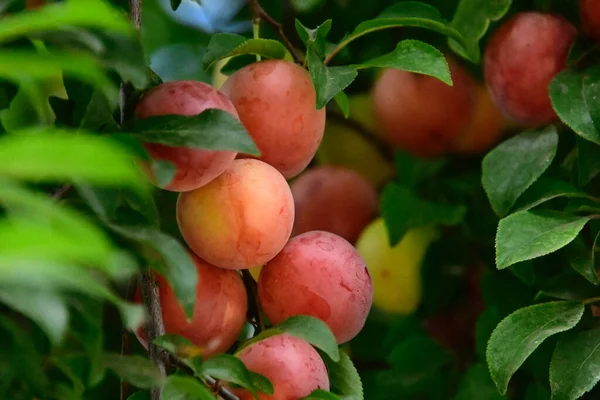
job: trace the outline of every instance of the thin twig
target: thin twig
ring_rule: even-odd
[[[195,377],[198,380],[204,384],[216,389],[215,391],[222,399],[227,400],[239,400],[239,398],[227,389],[221,386],[218,381],[213,378],[209,376],[204,376],[204,380],[203,380],[196,376],[192,368],[184,362],[172,355],[169,355],[169,361],[171,366],[178,368],[190,375]]]
[[[261,332],[265,329],[264,322],[262,319],[260,311],[260,306],[258,302],[258,293],[256,281],[254,279],[249,270],[242,270],[242,278],[248,294],[248,312],[250,321],[249,322],[253,324],[256,330],[255,335]]]
[[[302,64],[302,58],[298,55],[297,50],[285,34],[282,24],[277,21],[272,17],[264,10],[260,4],[259,0],[249,0],[248,2],[252,10],[254,21],[254,23],[259,23],[260,21],[264,21],[270,25],[278,34],[291,54],[295,62]]]
[[[73,186],[72,184],[65,184],[54,191],[51,195],[53,199],[58,200],[65,196],[65,195],[69,193]]]

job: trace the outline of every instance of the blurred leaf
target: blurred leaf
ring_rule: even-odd
[[[538,384],[533,383],[528,385],[525,397],[525,400],[550,400],[550,395],[545,388]]]
[[[600,230],[596,235],[591,250],[586,244],[584,240],[578,237],[569,245],[565,249],[567,252],[569,259],[569,265],[591,283],[595,285],[600,285],[600,278],[597,271],[595,257],[595,250],[598,243],[598,239],[600,238]]]
[[[154,264],[151,266],[164,276],[173,288],[178,299],[187,317],[192,318],[196,297],[196,288],[200,278],[197,271],[195,263],[186,249],[179,241],[153,227],[137,226],[125,226],[114,222],[109,214],[108,210],[110,199],[101,196],[101,192],[89,186],[80,184],[76,187],[79,193],[108,228],[126,238],[143,244],[155,250],[162,258],[165,264],[164,268]]]
[[[164,82],[180,80],[194,80],[212,84],[212,74],[202,68],[202,59],[206,50],[205,45],[201,45],[196,43],[175,43],[170,45],[162,47],[152,54],[151,59],[151,67],[160,77]]]
[[[113,108],[109,101],[99,88],[79,81],[74,79],[65,79],[64,85],[72,106],[72,114],[70,124],[72,126],[94,132],[105,129],[115,131],[119,128],[112,114]]]
[[[27,81],[22,80],[19,86],[19,90],[11,102],[9,108],[0,112],[1,123],[8,132],[12,132],[21,129],[38,125],[45,125],[53,123],[53,119],[49,107],[48,109],[49,102],[48,97],[43,91],[41,87],[41,82]]]
[[[514,264],[509,268],[512,273],[522,282],[527,285],[533,285],[535,282],[535,271],[533,262],[530,260]]]
[[[550,126],[539,132],[525,132],[501,143],[484,157],[482,167],[482,183],[492,207],[498,216],[502,217],[510,210],[519,198],[543,173],[550,165],[556,153],[558,142],[558,135],[555,127]]]
[[[201,355],[200,348],[196,346],[188,339],[182,336],[175,334],[165,334],[156,338],[153,342],[156,345],[163,348],[172,353],[178,357],[185,358],[192,358]],[[200,354],[195,354],[195,352],[199,352]]]
[[[263,375],[250,371],[248,371],[250,378],[252,379],[252,383],[258,393],[259,392],[269,395],[273,395],[274,391],[274,388],[271,382]]]
[[[448,160],[432,160],[416,157],[404,152],[396,152],[394,159],[397,173],[397,182],[405,186],[414,187],[423,182],[432,178],[448,164]]]
[[[450,26],[456,28],[463,36],[467,46],[451,38],[449,40],[449,44],[453,51],[475,63],[479,63],[481,56],[479,46],[479,42],[485,35],[492,21],[497,21],[506,15],[510,8],[512,0],[498,0],[494,1],[484,0],[461,0],[458,5]]]
[[[308,67],[317,95],[316,108],[321,109],[327,105],[329,101],[351,84],[358,74],[354,68],[346,66],[331,67],[327,67],[315,50],[310,49],[307,53],[307,61]]]
[[[299,400],[338,400],[341,398],[336,395],[330,392],[324,390],[318,389],[311,392],[312,393],[305,397],[303,397]]]
[[[538,206],[543,203],[558,197],[578,197],[591,199],[594,200],[592,196],[572,185],[564,181],[545,177],[541,177],[539,180],[532,184],[523,194],[516,203],[513,209],[514,212],[525,211]]]
[[[544,296],[548,296],[552,298],[564,300],[582,301],[586,299],[600,295],[600,291],[598,287],[594,285],[572,269],[567,268],[560,273],[539,281],[537,285],[540,290],[537,295],[536,300]]]
[[[442,52],[430,45],[420,41],[414,40],[404,40],[398,43],[394,51],[385,55],[351,66],[357,69],[376,67],[377,68],[392,68],[426,75],[434,77],[449,85],[453,84],[450,71],[446,60]]]
[[[314,49],[320,57],[324,56],[326,47],[326,42],[325,38],[331,29],[332,25],[332,20],[328,19],[314,29],[310,29],[306,27],[297,19],[295,21],[295,27],[299,37],[305,45],[308,51]]]
[[[496,238],[496,264],[498,269],[503,269],[521,261],[529,260],[549,254],[565,246],[574,240],[590,218],[565,215],[561,213],[524,211],[513,214],[503,219],[499,223]]]
[[[470,400],[474,399],[481,400],[499,400],[507,398],[499,394],[492,380],[487,366],[483,363],[475,363],[466,371],[461,380],[457,395],[453,400]]]
[[[577,146],[577,158],[578,180],[578,184],[581,186],[585,186],[596,176],[600,173],[600,145],[597,144],[584,139],[580,136],[577,136],[576,140]]]
[[[408,386],[437,370],[451,361],[449,353],[433,339],[424,335],[410,337],[396,344],[388,356],[388,361],[391,365],[397,379],[404,381]]]
[[[323,358],[326,364],[330,382],[330,391],[336,394],[337,396],[346,400],[363,400],[364,398],[362,382],[357,370],[349,356],[343,351],[339,350],[339,362],[334,362],[328,357]]]
[[[127,400],[151,400],[150,394],[146,391],[137,391],[127,398]]]
[[[69,315],[71,324],[69,333],[81,344],[89,361],[89,371],[87,377],[87,386],[92,387],[96,386],[105,376],[105,370],[102,365],[101,361],[103,353],[104,336],[102,328],[104,305],[103,301],[80,295],[76,296],[71,295],[68,302],[74,311]]]
[[[455,39],[460,42],[464,41],[461,34],[455,29],[449,26],[448,22],[443,19],[436,8],[424,3],[412,1],[405,1],[393,5],[385,10],[374,19],[361,22],[352,33],[345,37],[337,46],[338,50],[346,46],[351,42],[360,37],[369,33],[388,28],[405,27],[416,27],[425,28],[448,36]]]
[[[177,146],[203,149],[237,151],[247,154],[257,156],[261,154],[243,124],[229,112],[217,109],[208,109],[199,114],[192,116],[171,115],[157,116],[133,120],[124,126],[124,131],[143,142],[157,143],[170,146]]]
[[[32,292],[27,288],[21,289],[17,287],[8,287],[2,284],[0,287],[0,301],[30,318],[42,328],[47,335],[53,345],[59,344],[62,340],[68,327],[69,319],[69,313],[66,305],[62,298],[57,293],[50,291],[40,291]]]
[[[157,187],[163,188],[167,186],[172,180],[175,176],[177,171],[175,166],[171,161],[154,159],[151,162],[152,175],[156,181]]]
[[[553,399],[562,400],[578,399],[593,388],[600,379],[600,330],[595,329],[579,333],[575,336],[559,342],[553,354],[550,369],[550,382]]]
[[[502,319],[496,307],[488,307],[480,314],[476,322],[475,337],[475,345],[478,356],[485,360],[485,358],[487,344],[491,335],[496,327],[501,321]]]
[[[254,394],[256,394],[256,388],[254,387],[254,383],[244,363],[237,357],[227,354],[221,354],[210,357],[202,363],[199,373],[210,376],[222,381],[233,383],[249,390]],[[273,388],[271,388],[270,393],[273,394]]]
[[[217,398],[207,387],[192,377],[172,375],[167,378],[161,391],[161,398],[165,400],[213,400]]]
[[[489,341],[487,349],[487,362],[492,377],[501,394],[506,394],[508,384],[512,376],[523,363],[540,344],[551,335],[568,330],[574,327],[583,315],[584,307],[582,303],[563,301],[538,304],[517,310],[502,321],[496,328]]]
[[[105,367],[111,369],[120,377],[124,380],[134,385],[139,388],[148,389],[161,386],[165,380],[158,368],[149,358],[136,355],[124,355],[108,353],[102,357],[102,362]]]
[[[600,144],[600,135],[596,129],[585,101],[583,90],[583,80],[584,74],[577,70],[572,70],[566,69],[555,76],[549,86],[549,92],[551,101],[554,109],[562,121],[580,136],[587,140]]]
[[[600,69],[597,65],[592,65],[584,71],[584,74],[582,78],[582,94],[586,105],[595,127],[597,136],[600,129],[600,106],[598,106],[598,100],[600,85]]]
[[[217,33],[211,37],[205,54],[202,59],[202,65],[204,69],[208,69],[216,62],[222,59],[243,55],[258,55],[267,59],[282,59],[291,60],[289,53],[285,47],[281,42],[270,39],[249,39],[239,35],[228,33]]]
[[[174,11],[176,11],[179,7],[182,1],[183,0],[170,0],[171,9]]]
[[[334,96],[334,99],[346,119],[349,117],[350,111],[350,105],[348,96],[342,91],[340,92]]]
[[[338,349],[336,339],[327,324],[319,319],[313,317],[300,315],[288,318],[274,327],[280,331],[302,339],[326,353],[333,361],[338,362],[340,353]]]
[[[0,175],[14,178],[48,182],[82,180],[92,183],[107,185],[127,185],[140,188],[144,181],[143,176],[133,161],[132,155],[110,138],[88,134],[78,134],[65,130],[48,130],[32,128],[12,135],[6,135],[0,139]]]
[[[384,219],[389,235],[389,240],[392,247],[398,244],[406,232],[413,228],[432,225],[456,225],[462,222],[466,212],[466,208],[462,206],[431,202],[420,199],[410,189],[392,183],[387,185],[383,190],[380,200],[381,213]]]
[[[104,29],[125,33],[133,34],[133,28],[126,16],[102,0],[88,0],[84,1],[71,1],[45,6],[33,12],[25,12],[4,16],[0,30],[0,42],[16,38],[30,33],[59,28],[68,25]]]

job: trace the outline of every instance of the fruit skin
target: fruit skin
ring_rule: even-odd
[[[395,170],[392,164],[385,159],[375,146],[366,139],[357,131],[345,124],[328,118],[326,124],[325,133],[315,157],[316,161],[321,165],[330,165],[344,167],[348,168],[360,174],[374,186],[379,187],[391,179],[395,175]],[[350,119],[355,118],[352,113]]]
[[[366,227],[359,237],[356,246],[358,252],[367,264],[373,280],[374,293],[373,306],[381,310],[393,314],[408,315],[415,311],[421,303],[422,293],[420,270],[422,262],[429,244],[438,237],[437,231],[430,227],[417,228],[408,231],[397,245],[392,248],[389,243],[387,228],[383,219],[378,218]]]
[[[330,386],[329,380],[325,364],[314,348],[306,342],[288,334],[280,334],[275,336],[268,337],[241,350],[237,356],[250,371],[261,374],[270,380],[274,388],[274,393],[270,396],[263,393],[258,394],[261,400],[266,400],[270,399],[277,400],[298,399],[307,396],[313,391],[319,389],[328,391]],[[249,400],[253,399],[252,395],[246,390],[234,388],[233,392],[242,400]]]
[[[258,282],[258,294],[261,307],[271,322],[275,325],[294,315],[306,315],[321,319],[327,324],[336,337],[338,344],[344,343],[354,338],[363,327],[371,307],[373,296],[373,287],[366,264],[349,242],[334,234],[322,231],[310,231],[292,238],[280,253],[263,267]]]
[[[600,40],[600,3],[596,0],[580,0],[580,15],[583,31],[588,35],[596,40]]]
[[[234,344],[245,323],[247,310],[247,295],[245,287],[241,278],[237,272],[218,268],[209,264],[190,252],[198,273],[199,282],[196,291],[196,301],[192,321],[188,323],[184,312],[180,305],[172,288],[165,278],[156,273],[156,277],[165,328],[166,333],[181,335],[205,350],[204,357],[209,357],[226,351]],[[147,341],[143,325],[134,333],[142,345],[147,349]],[[134,302],[141,303],[141,296],[139,286],[134,295]]]
[[[295,203],[295,221],[292,236],[315,230],[321,230],[330,232],[340,236],[353,244],[363,228],[376,216],[378,207],[376,191],[372,185],[357,173],[349,169],[329,166],[320,166],[306,171],[291,184],[291,188]]]
[[[225,172],[208,184],[193,191],[181,193],[177,199],[176,215],[181,234],[188,245],[197,255],[217,267],[231,269],[245,269],[259,266],[270,260],[283,248],[290,236],[294,219],[294,205],[291,191],[285,179],[275,168],[261,161],[253,159],[236,159]]]
[[[500,140],[505,129],[509,125],[506,118],[493,101],[486,86],[481,84],[478,88],[478,100],[475,107],[473,118],[467,129],[459,136],[455,146],[455,151],[462,154],[475,155],[484,153]]]
[[[135,116],[140,119],[154,116],[167,115],[181,115],[190,116],[199,114],[207,109],[220,109],[228,112],[237,118],[238,114],[234,106],[225,95],[210,85],[201,82],[186,80],[188,81],[175,81],[163,83],[151,89],[143,95],[136,106]],[[181,192],[192,190],[205,185],[225,171],[236,157],[237,152],[229,151],[219,151],[191,148],[169,146],[153,143],[145,143],[144,146],[153,159],[166,160],[174,163],[176,167],[176,174],[172,181],[165,187],[166,190]]]
[[[548,91],[548,87],[551,81],[565,66],[569,49],[577,34],[576,28],[561,16],[536,12],[521,12],[505,22],[494,32],[487,45],[484,56],[484,77],[493,100],[506,115],[515,121],[526,126],[535,127],[551,123],[558,117],[552,107]]]
[[[312,81],[307,71],[294,63],[281,60],[266,60],[249,65],[232,74],[222,87],[222,91],[227,94],[235,106],[242,122],[246,127],[261,153],[259,159],[277,168],[286,179],[290,179],[304,170],[313,157],[323,137],[326,115],[325,108],[316,111],[316,95]]]
[[[450,152],[457,138],[467,127],[472,118],[476,99],[476,83],[459,63],[447,57],[453,82],[453,87],[433,77],[395,69],[385,69],[377,79],[372,90],[376,119],[384,139],[400,149],[419,157],[436,157]]]

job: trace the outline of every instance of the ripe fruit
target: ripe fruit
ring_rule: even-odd
[[[238,159],[221,175],[208,184],[196,190],[180,194],[177,203],[177,221],[182,235],[188,245],[195,253],[208,262],[222,268],[233,269],[244,269],[260,266],[274,257],[284,246],[290,236],[294,218],[294,207],[292,193],[285,179],[276,169],[261,161],[252,159]]]
[[[294,315],[306,315],[318,318],[327,323],[339,343],[344,343],[355,337],[364,325],[372,303],[373,289],[367,266],[351,244],[337,235],[322,231],[310,231],[292,238],[281,252],[263,267],[258,282],[258,294],[261,307],[271,322],[275,325]]]
[[[398,314],[409,314],[416,310],[420,303],[422,293],[420,271],[422,262],[429,244],[438,236],[434,228],[426,227],[414,229],[407,232],[400,242],[392,248],[389,243],[387,228],[383,219],[379,218],[374,221],[361,233],[356,246],[358,252],[367,264],[373,280],[374,292],[373,305],[383,311]]]
[[[223,92],[228,95],[235,106],[243,123],[261,152],[259,159],[275,167],[288,179],[297,175],[306,168],[316,151],[323,137],[326,116],[325,109],[316,110],[316,95],[312,81],[307,71],[294,63],[281,60],[266,60],[246,66],[230,76],[222,88]]]
[[[315,158],[319,164],[345,167],[355,171],[360,174],[370,182],[373,186],[378,187],[392,178],[395,172],[394,168],[381,154],[376,147],[355,130],[347,125],[328,119],[326,123],[325,134],[317,152]],[[353,113],[350,118],[355,118]]]
[[[356,240],[360,232],[375,216],[377,212],[377,193],[370,183],[354,171],[344,168],[328,166],[322,166],[308,170],[300,176],[291,184],[291,188],[295,203],[295,221],[292,236],[315,230],[322,230],[336,234],[352,243]]]
[[[151,89],[143,95],[135,109],[135,116],[141,119],[154,116],[167,115],[181,115],[190,116],[199,114],[208,109],[218,109],[226,111],[237,117],[237,112],[232,104],[223,93],[205,83],[193,81],[174,81],[161,84]],[[175,164],[176,170],[175,177],[164,189],[178,192],[189,191],[205,185],[225,171],[236,157],[237,153],[230,151],[218,151],[180,147],[174,147],[153,143],[143,144],[153,159],[166,160]]]
[[[455,150],[460,153],[469,154],[481,154],[489,149],[500,139],[507,124],[505,117],[492,100],[486,85],[480,85],[478,88],[478,100],[475,107],[473,118],[467,129],[458,137],[455,146]]]
[[[472,118],[476,99],[476,84],[460,64],[448,58],[453,83],[452,87],[433,77],[394,69],[386,69],[378,78],[374,85],[372,92],[377,122],[385,139],[392,144],[416,156],[425,157],[433,157],[442,155],[452,150],[456,138],[467,128]]]
[[[564,68],[569,49],[577,34],[576,28],[561,16],[534,12],[521,12],[504,23],[492,36],[488,43],[484,57],[484,75],[493,100],[506,115],[519,123],[533,127],[544,125],[552,122],[557,117],[552,107],[548,91],[548,87],[552,79]]]
[[[315,390],[320,389],[328,391],[330,387],[328,375],[324,362],[312,346],[299,338],[286,334],[282,334],[266,338],[245,348],[236,355],[250,371],[264,375],[273,384],[274,392],[271,396],[262,393],[258,394],[261,400],[271,399],[276,400],[297,399],[307,396]],[[254,398],[247,390],[236,389],[232,391],[242,400],[250,400]]]
[[[596,0],[580,0],[580,16],[583,30],[587,34],[596,40],[600,40],[600,3]]]
[[[192,320],[188,323],[184,312],[180,305],[172,288],[163,276],[156,274],[165,329],[166,333],[181,335],[205,350],[205,357],[224,352],[234,344],[245,323],[247,310],[247,294],[241,278],[237,272],[218,268],[208,263],[194,255],[190,254],[196,265],[199,277],[196,293],[196,301]],[[147,341],[143,325],[135,333],[142,345],[147,349]],[[138,287],[134,297],[134,302],[141,303],[141,295]]]

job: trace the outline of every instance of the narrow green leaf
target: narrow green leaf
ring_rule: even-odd
[[[31,292],[31,290],[2,285],[0,288],[0,301],[30,318],[43,329],[53,345],[59,344],[62,340],[68,327],[69,319],[69,313],[66,305],[61,296],[54,292],[50,291],[39,291]]]
[[[564,181],[545,177],[542,177],[528,188],[518,200],[512,210],[515,212],[520,211],[525,211],[533,208],[550,200],[560,197],[573,197],[593,199],[590,195],[574,186]]]
[[[484,363],[477,363],[473,365],[466,371],[461,380],[457,395],[453,400],[470,400],[474,399],[481,400],[498,400],[505,399],[506,397],[498,393],[487,367]]]
[[[226,33],[219,33],[212,36],[202,60],[202,65],[204,69],[208,69],[216,62],[226,58],[244,55],[259,55],[266,59],[282,59],[291,60],[291,56],[286,48],[281,42],[270,39],[249,39],[236,34]]]
[[[582,92],[585,104],[591,117],[595,127],[597,135],[599,135],[600,127],[600,107],[598,104],[598,98],[600,94],[600,67],[593,65],[586,69],[582,78]]]
[[[158,337],[156,337],[153,343],[158,346],[163,348],[168,351],[180,357],[187,358],[184,354],[185,350],[184,349],[188,347],[195,347],[193,343],[188,339],[179,335],[175,334],[165,334]]]
[[[207,387],[192,377],[172,375],[167,378],[161,391],[161,398],[165,400],[213,400],[217,398]]]
[[[392,68],[422,74],[434,77],[449,85],[453,84],[448,64],[442,52],[430,45],[420,41],[414,40],[403,40],[397,44],[395,50],[387,54],[356,65],[351,66],[357,69],[376,67],[379,68]]]
[[[332,26],[332,20],[328,19],[314,29],[310,29],[306,27],[296,18],[295,23],[296,31],[308,50],[314,49],[319,56],[324,56],[326,45],[326,37]]]
[[[299,315],[291,317],[276,325],[276,329],[302,339],[325,352],[333,361],[339,361],[339,353],[335,337],[328,326],[322,320],[308,316]]]
[[[555,127],[551,126],[539,132],[525,132],[501,143],[484,157],[482,165],[482,183],[493,209],[498,216],[502,217],[510,210],[519,198],[543,173],[550,165],[556,153],[558,142],[558,135]]]
[[[144,142],[158,143],[163,145],[218,150],[238,151],[247,154],[257,156],[261,154],[243,124],[235,117],[226,111],[215,109],[210,109],[193,116],[165,115],[133,120],[124,127],[125,132]]]
[[[309,394],[309,395],[302,398],[299,400],[340,400],[340,397],[330,392],[324,391],[326,390],[317,389]]]
[[[565,246],[574,240],[589,220],[589,218],[566,215],[552,212],[539,212],[525,211],[513,214],[501,220],[498,226],[496,237],[496,264],[498,269],[503,269],[521,261],[529,260],[549,254]]]
[[[549,86],[549,94],[554,109],[561,120],[581,137],[600,145],[600,134],[595,127],[583,94],[583,83],[584,73],[578,70],[572,70],[566,69],[555,76]]]
[[[124,380],[134,385],[139,388],[148,389],[159,387],[163,384],[164,378],[155,364],[149,358],[136,355],[124,355],[108,353],[103,356],[102,361],[103,365],[113,371]]]
[[[18,13],[4,16],[0,28],[0,42],[20,37],[31,33],[60,28],[66,25],[71,25],[92,28],[105,29],[125,33],[133,34],[133,28],[125,15],[102,0],[88,0],[84,1],[70,1],[48,5],[33,12]]]
[[[505,318],[495,329],[489,341],[486,354],[487,362],[492,378],[501,394],[506,394],[508,384],[512,376],[523,363],[544,340],[553,335],[573,328],[583,316],[584,307],[580,302],[559,301],[539,304],[520,309]]]
[[[316,108],[320,109],[326,106],[328,102],[352,83],[358,74],[354,68],[346,66],[336,67],[327,67],[315,50],[309,49],[307,56],[308,67],[317,95]]]
[[[361,379],[356,369],[349,356],[343,351],[339,349],[339,362],[334,362],[328,357],[324,357],[330,381],[330,391],[333,393],[346,400],[364,400],[363,387]]]
[[[3,136],[0,140],[0,175],[18,179],[49,182],[82,180],[92,183],[106,185],[127,185],[133,187],[141,188],[145,180],[139,169],[135,165],[132,155],[116,142],[108,137],[89,134],[75,134],[71,131],[54,129],[34,128],[25,131],[21,131],[17,134]]]
[[[574,240],[566,249],[571,267],[591,283],[595,285],[600,285],[600,278],[597,271],[595,258],[596,248],[600,234],[600,230],[596,235],[591,250],[584,240],[579,237]]]
[[[579,333],[575,336],[564,340],[558,343],[552,357],[550,368],[550,384],[552,392],[552,398],[558,400],[574,400],[580,398],[594,387],[600,379],[600,330],[595,329]]]
[[[498,0],[494,1],[482,0],[461,0],[459,3],[452,20],[451,26],[457,29],[465,39],[466,45],[463,44],[450,37],[449,44],[453,51],[475,63],[479,63],[480,57],[479,41],[483,38],[489,27],[491,22],[500,20],[509,10],[513,0]]]
[[[334,99],[346,119],[349,117],[350,111],[350,105],[348,96],[342,91],[340,92],[334,96]]]
[[[211,376],[217,379],[235,384],[247,389],[252,393],[256,395],[256,389],[254,385],[253,379],[242,361],[238,358],[234,356],[226,354],[220,354],[212,357],[204,361],[200,368],[199,374]]]
[[[454,205],[430,202],[418,198],[414,192],[407,188],[392,183],[387,185],[384,189],[381,195],[380,202],[381,213],[387,227],[391,246],[397,245],[408,230],[419,227],[433,225],[456,225],[462,222],[466,213],[466,207],[462,205]]]

